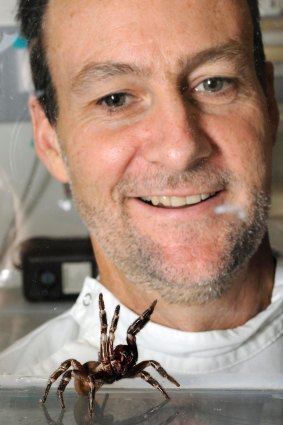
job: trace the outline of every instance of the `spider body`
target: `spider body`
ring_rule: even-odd
[[[148,360],[137,363],[138,357],[138,351],[136,343],[136,334],[145,326],[154,310],[157,301],[154,301],[129,327],[127,331],[127,344],[113,347],[116,329],[119,318],[120,305],[117,305],[112,319],[108,334],[107,318],[102,294],[99,295],[99,310],[101,326],[100,347],[99,357],[98,361],[92,361],[82,364],[74,359],[69,359],[63,362],[51,375],[47,384],[44,395],[41,401],[45,404],[51,385],[62,375],[60,383],[57,390],[57,394],[62,408],[65,408],[63,397],[63,393],[71,378],[74,378],[75,389],[79,395],[88,395],[89,403],[89,415],[92,417],[95,394],[98,389],[105,384],[111,384],[116,381],[126,378],[132,378],[139,377],[144,380],[157,389],[168,399],[169,396],[159,383],[147,372],[144,369],[149,366],[153,366],[161,376],[167,379],[175,385],[179,387],[179,383],[165,371],[159,363],[153,360]]]

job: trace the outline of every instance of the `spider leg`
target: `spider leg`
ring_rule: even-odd
[[[158,390],[164,395],[166,399],[170,399],[169,395],[167,393],[163,388],[158,382],[158,381],[153,378],[149,373],[145,371],[141,371],[137,376],[138,376],[147,382],[156,389]]]
[[[109,331],[108,342],[108,354],[110,359],[113,359],[113,346],[115,337],[115,333],[117,326],[118,321],[119,319],[120,305],[117,305],[114,312],[111,324]]]
[[[146,381],[155,388],[159,390],[168,400],[170,398],[169,397],[165,390],[162,387],[150,374],[143,370],[147,367],[151,366],[163,377],[167,379],[179,388],[180,385],[172,376],[168,374],[165,370],[158,362],[151,360],[146,360],[148,361],[143,361],[134,366],[134,367],[123,377],[128,378],[140,377]]]
[[[134,367],[138,369],[138,370],[142,370],[149,366],[151,366],[163,377],[167,379],[172,383],[178,387],[180,387],[180,385],[172,376],[168,374],[164,368],[156,361],[152,360],[148,360],[146,361],[141,362]]]
[[[59,376],[66,372],[71,366],[75,369],[80,370],[78,371],[84,372],[84,368],[83,367],[77,360],[73,359],[68,359],[61,364],[50,376],[43,396],[41,400],[42,403],[45,403],[46,400],[50,389],[53,383],[57,380]]]
[[[150,319],[151,315],[153,312],[157,302],[157,300],[155,300],[150,306],[150,307],[143,312],[129,327],[127,331],[127,343],[130,345],[135,344],[135,335],[147,324]]]
[[[64,373],[57,390],[57,396],[60,402],[62,410],[63,408],[64,410],[65,406],[65,405],[63,397],[63,392],[64,392],[72,377],[76,378],[82,381],[88,380],[87,379],[87,375],[84,369],[82,370],[72,369],[74,370],[69,370]]]
[[[101,328],[100,347],[99,360],[105,364],[109,363],[109,361],[107,349],[107,326],[108,328],[107,321],[107,317],[102,293],[100,293],[99,296],[99,309]]]
[[[88,394],[88,400],[89,406],[88,408],[89,416],[92,417],[94,408],[95,394],[98,389],[103,385],[103,382],[95,380],[95,376],[93,375],[89,375],[88,377],[88,381],[90,389],[90,390]]]
[[[65,405],[63,397],[63,392],[64,392],[66,387],[70,381],[72,376],[72,372],[73,371],[69,370],[64,373],[57,390],[57,396],[58,398],[62,409],[65,409]]]

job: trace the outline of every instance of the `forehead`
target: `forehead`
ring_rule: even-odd
[[[246,0],[95,0],[49,0],[49,5],[46,16],[44,30],[48,57],[52,75],[60,74],[63,80],[76,71],[78,67],[94,61],[99,62],[135,62],[139,66],[139,61],[155,63],[155,59],[167,61],[213,47],[231,40],[236,40],[249,45],[252,49],[252,24],[250,14]],[[63,76],[65,68],[67,73]]]

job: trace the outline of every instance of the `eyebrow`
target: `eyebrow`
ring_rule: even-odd
[[[140,67],[133,63],[119,63],[105,62],[101,63],[91,62],[84,66],[72,80],[71,87],[73,92],[79,94],[87,90],[90,86],[114,77],[124,75],[132,75],[144,77],[152,74],[150,66],[146,67]],[[209,62],[212,63],[223,60],[227,60],[238,63],[240,68],[244,67],[247,62],[248,49],[242,44],[235,40],[230,40],[229,42],[221,45],[206,49],[188,57],[179,59],[178,64],[182,70],[182,73],[189,72],[201,65]]]
[[[181,59],[179,64],[181,68],[189,72],[206,63],[213,63],[224,60],[232,62],[242,66],[247,65],[247,59],[249,56],[249,49],[244,45],[235,40],[232,40],[227,43],[204,50],[191,57],[187,58]]]
[[[73,80],[71,85],[72,89],[75,93],[79,93],[89,88],[90,85],[104,81],[120,75],[132,75],[145,76],[150,74],[149,68],[141,68],[134,64],[118,63],[104,62],[106,63],[99,63],[91,62],[82,68],[82,70],[77,74]]]

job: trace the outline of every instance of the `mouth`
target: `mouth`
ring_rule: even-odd
[[[214,192],[210,193],[206,193],[183,197],[175,196],[149,196],[138,198],[142,201],[152,206],[162,208],[181,208],[194,205],[199,204],[215,196],[218,192]]]

